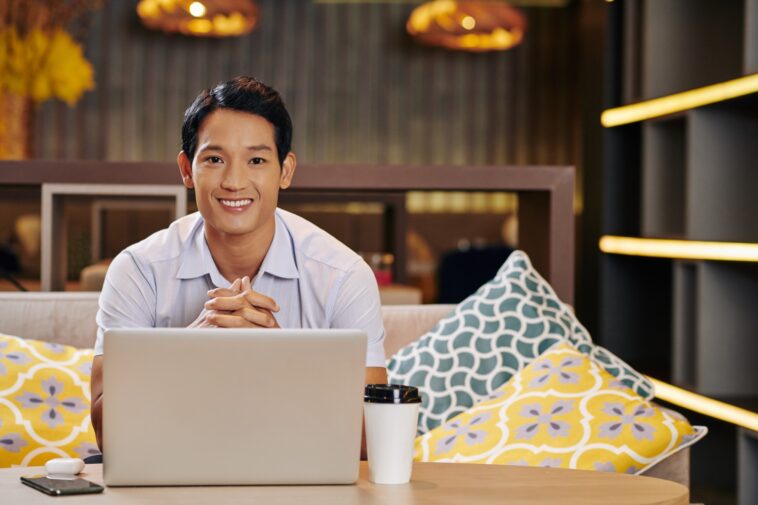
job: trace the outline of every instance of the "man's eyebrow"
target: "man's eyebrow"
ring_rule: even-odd
[[[201,146],[200,149],[202,151],[221,151],[225,150],[221,146],[217,145],[208,145],[204,146]]]
[[[268,151],[273,152],[273,149],[269,146],[265,144],[260,144],[258,145],[247,146],[246,150],[255,151]],[[218,151],[223,152],[224,148],[219,145],[208,145],[200,147],[199,151]]]
[[[273,151],[273,149],[269,146],[264,144],[260,144],[258,145],[248,146],[247,148],[248,150],[257,151]]]

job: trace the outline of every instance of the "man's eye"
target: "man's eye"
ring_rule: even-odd
[[[256,157],[251,159],[251,163],[256,165],[260,164],[265,163],[266,160],[264,158]]]
[[[220,163],[223,161],[219,156],[210,156],[205,160],[213,164]]]

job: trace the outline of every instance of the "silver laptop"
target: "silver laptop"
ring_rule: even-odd
[[[367,334],[353,330],[260,330],[151,328],[107,330],[104,337],[103,417],[104,481],[109,486],[301,484],[352,484],[358,479]]]

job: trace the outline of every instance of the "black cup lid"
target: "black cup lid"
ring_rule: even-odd
[[[364,401],[370,403],[398,404],[421,403],[421,398],[416,387],[402,385],[388,384],[370,384],[365,386]]]

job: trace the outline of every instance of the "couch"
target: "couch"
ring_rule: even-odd
[[[97,310],[98,292],[56,292],[34,293],[7,292],[0,294],[0,333],[85,348],[93,346],[96,333],[95,315]],[[429,330],[439,320],[452,310],[453,305],[389,305],[382,308],[386,332],[385,349],[388,357]],[[674,481],[689,487],[689,449],[685,449],[672,455],[647,471],[646,475]]]

